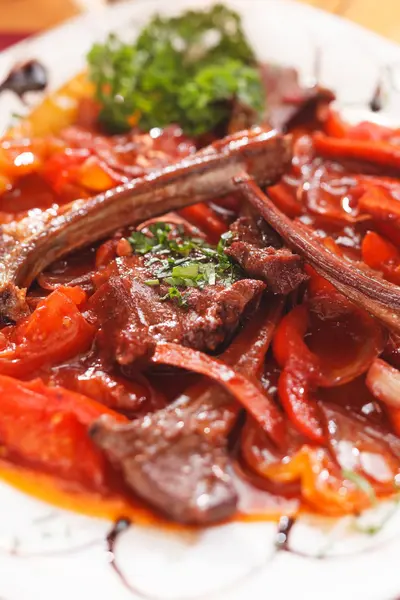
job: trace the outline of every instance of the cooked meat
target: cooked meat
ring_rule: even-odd
[[[233,240],[230,246],[224,252],[240,264],[245,273],[251,277],[265,281],[272,292],[279,294],[289,294],[308,278],[303,269],[303,259],[286,248],[282,248],[282,243],[276,233],[261,219],[256,220],[251,217],[241,217],[232,226]]]
[[[299,80],[299,74],[297,69],[266,63],[261,65],[261,76],[267,95],[268,101],[266,105],[265,121],[278,131],[289,131],[294,128],[309,125],[317,126],[323,122],[326,113],[326,109],[335,98],[334,94],[329,90],[317,85],[310,87],[303,87]]]
[[[269,226],[263,218],[252,213],[250,216],[243,216],[234,221],[230,227],[233,243],[238,241],[252,244],[261,248],[264,247],[272,247],[276,249],[282,248],[282,241],[278,234]]]
[[[155,276],[150,267],[146,267],[144,257],[132,256],[117,259],[109,268],[107,281],[101,285],[89,301],[89,315],[101,329],[98,341],[104,348],[111,359],[115,359],[120,365],[127,365],[141,358],[148,358],[152,353],[157,342],[164,341],[179,343],[202,351],[214,351],[233,335],[245,311],[257,306],[265,286],[262,282],[248,279],[237,281],[227,288],[224,284],[207,285],[203,288],[187,288],[184,293],[184,305],[180,306],[179,298],[163,300],[168,293],[168,286],[164,284],[153,286],[144,283]]]
[[[3,225],[0,231],[0,257],[3,265],[0,277],[0,304],[1,316],[16,319],[27,312],[24,290],[45,267],[59,258],[78,248],[103,238],[119,228],[181,207],[217,197],[233,191],[233,178],[246,170],[261,183],[270,184],[277,180],[291,160],[291,141],[274,133],[255,129],[220,140],[196,154],[164,169],[115,188],[86,201],[78,200],[60,208],[56,213],[53,209],[29,216],[21,221]]]
[[[91,428],[91,436],[104,451],[113,464],[121,470],[129,487],[153,506],[177,522],[201,524],[212,523],[232,516],[236,510],[237,498],[229,467],[227,448],[227,437],[235,421],[237,409],[229,394],[219,386],[200,382],[182,395],[170,406],[144,418],[121,427],[106,419],[102,419]],[[262,365],[281,310],[281,304],[274,302],[267,308],[261,305],[257,316],[262,318],[262,322],[255,316],[225,353],[223,357],[227,364],[236,365],[237,371],[256,377]]]
[[[228,460],[225,438],[210,443],[198,429],[200,422],[200,415],[208,408],[196,402],[196,407],[165,409],[121,428],[109,420],[103,419],[91,428],[91,435],[95,442],[105,451],[111,462],[121,468],[126,482],[130,488],[172,519],[179,522],[203,524],[221,520],[233,514],[236,508],[237,498],[231,478],[227,474]]]
[[[155,390],[147,385],[147,381],[136,372],[132,382],[128,377],[123,377],[115,366],[106,364],[102,356],[98,353],[92,351],[85,355],[80,355],[74,359],[53,367],[48,374],[43,373],[43,378],[53,387],[58,385],[88,397],[94,398],[102,404],[124,414],[130,418],[136,418],[164,407],[165,400],[162,394],[158,394]]]
[[[319,128],[325,119],[327,107],[335,98],[334,94],[328,89],[317,85],[305,87],[300,83],[298,71],[294,68],[281,66],[269,63],[260,64],[260,73],[267,100],[263,117],[263,122],[268,124],[277,131],[287,132],[299,127],[309,126]],[[255,110],[236,100],[233,104],[231,117],[228,129],[229,133],[247,128],[260,120]]]
[[[289,246],[301,254],[321,275],[335,286],[340,292],[375,316],[395,331],[400,333],[400,287],[378,277],[373,272],[362,267],[356,263],[345,260],[330,251],[327,247],[323,246],[313,232],[308,229],[300,223],[291,220],[281,212],[253,181],[245,176],[236,180],[237,186],[244,196],[279,234]]]
[[[248,275],[252,277],[261,279],[267,283],[270,290],[275,293],[280,294],[288,294],[295,290],[302,283],[308,278],[302,269],[303,260],[297,255],[294,255],[291,251],[285,248],[277,250],[272,247],[264,248],[260,248],[252,244],[238,241],[233,243],[231,247],[227,249],[226,253],[237,261]]]

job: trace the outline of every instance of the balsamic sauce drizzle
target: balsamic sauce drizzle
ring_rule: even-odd
[[[110,558],[109,564],[115,572],[121,582],[128,590],[142,598],[148,598],[141,592],[133,588],[126,578],[122,571],[119,567],[117,562],[115,553],[116,545],[120,535],[125,532],[131,527],[131,523],[130,519],[122,517],[117,520],[106,537],[106,543]]]
[[[275,548],[277,552],[285,552],[290,553],[303,558],[312,559],[317,559],[328,558],[322,555],[311,555],[301,551],[295,550],[290,546],[290,535],[296,522],[295,518],[286,516],[282,516],[279,521],[276,534],[275,541]]]
[[[148,594],[133,586],[127,579],[117,563],[115,555],[116,544],[121,534],[127,531],[132,524],[130,520],[126,518],[121,518],[116,521],[111,530],[106,537],[106,544],[107,550],[112,554],[110,564],[120,581],[128,591],[135,595],[143,600],[165,600],[164,596]],[[211,598],[215,598],[221,594],[236,589],[237,586],[244,583],[253,576],[262,571],[265,567],[267,563],[263,562],[253,566],[247,573],[231,582],[223,585],[217,589],[195,596],[191,595],[190,597],[182,596],[173,600],[211,600]]]
[[[111,563],[114,567],[115,563],[115,547],[118,537],[123,533],[130,528],[132,522],[128,519],[123,517],[117,520],[108,534],[106,538],[107,547],[108,551],[112,554],[112,558]]]
[[[317,560],[332,558],[322,554],[313,555],[308,553],[293,549],[290,545],[290,535],[296,522],[295,518],[286,516],[282,516],[279,521],[277,528],[274,545],[277,552],[285,552],[293,554],[302,558]]]
[[[145,594],[144,592],[136,588],[129,583],[124,574],[118,565],[115,552],[116,548],[116,544],[121,534],[127,531],[131,527],[132,523],[130,519],[121,516],[114,524],[112,528],[106,537],[106,546],[110,555],[110,559],[109,563],[112,568],[125,588],[135,595],[145,600],[162,600],[162,599]]]
[[[372,112],[379,112],[383,110],[384,108],[384,95],[382,85],[383,84],[379,81],[376,87],[372,97],[369,103],[369,107]]]
[[[19,63],[14,66],[0,85],[0,93],[7,90],[15,93],[24,103],[24,97],[27,92],[40,92],[45,90],[48,84],[48,74],[47,70],[42,63],[37,60],[33,59],[22,63]]]
[[[207,600],[221,593],[226,593],[231,589],[235,589],[238,585],[242,584],[250,578],[263,570],[268,563],[272,562],[278,552],[287,552],[308,560],[316,560],[341,558],[341,556],[330,556],[322,553],[315,555],[293,549],[290,545],[290,535],[296,523],[296,519],[289,516],[282,516],[279,521],[276,532],[274,544],[276,552],[272,554],[271,558],[266,562],[259,563],[250,569],[245,575],[230,583],[218,589],[211,592],[190,598],[190,600]],[[132,593],[145,600],[166,600],[162,597],[148,594],[133,586],[126,578],[124,574],[117,564],[115,554],[115,547],[119,537],[123,533],[131,526],[131,520],[124,518],[117,520],[113,527],[106,538],[107,548],[112,555],[110,564],[123,585]],[[184,597],[180,597],[175,600],[189,600],[189,598]]]

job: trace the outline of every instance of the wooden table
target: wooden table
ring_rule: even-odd
[[[317,7],[347,18],[395,41],[400,43],[400,0],[300,0],[308,4]]]
[[[79,12],[88,0],[0,0],[0,33],[6,33],[16,37],[50,27]],[[346,17],[396,41],[400,43],[400,0],[298,0]],[[101,3],[106,0],[89,0],[92,7],[96,2]]]

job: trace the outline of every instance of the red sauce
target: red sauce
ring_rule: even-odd
[[[292,517],[303,509],[333,515],[348,514],[368,506],[370,499],[345,476],[333,449],[337,440],[329,429],[329,418],[321,410],[321,405],[337,407],[336,426],[354,435],[346,440],[357,449],[365,440],[364,421],[373,429],[367,448],[381,454],[394,474],[400,463],[393,440],[398,433],[384,404],[372,395],[366,384],[365,375],[372,361],[384,350],[384,359],[400,368],[398,337],[391,335],[388,343],[377,322],[342,297],[326,282],[312,272],[310,283],[287,303],[290,316],[291,303],[303,306],[305,317],[291,324],[289,340],[283,349],[276,340],[268,355],[259,383],[284,413],[285,437],[280,448],[273,445],[262,430],[248,418],[245,426],[235,435],[235,476],[240,495],[237,519],[276,519],[283,513]],[[194,152],[195,146],[176,126],[142,135],[136,130],[125,136],[105,137],[95,130],[89,114],[95,108],[89,103],[81,110],[79,127],[70,128],[40,144],[33,140],[11,151],[5,141],[0,149],[0,219],[2,224],[21,219],[33,210],[47,210],[77,198],[87,198],[133,176],[146,173]],[[358,173],[338,161],[323,159],[316,154],[311,133],[297,130],[292,170],[268,192],[281,210],[303,222],[329,249],[347,260],[360,261],[365,255],[363,244],[366,232],[371,229],[389,238],[400,252],[398,222],[377,220],[360,209],[360,199],[368,182],[359,183]],[[86,330],[89,344],[64,360],[53,362],[52,357],[65,337],[60,329],[60,340],[48,350],[48,359],[27,378],[38,376],[54,390],[55,385],[96,400],[102,406],[115,411],[123,418],[136,419],[166,406],[200,379],[197,375],[175,369],[110,364],[105,353]],[[152,511],[133,495],[113,473],[106,477],[106,492],[63,480],[40,464],[35,469],[16,452],[6,452],[0,466],[0,477],[24,491],[63,507],[115,520],[121,517],[136,523],[166,524],[166,520]],[[84,319],[93,325],[88,300],[108,273],[107,266],[129,249],[128,230],[115,233],[114,238],[81,250],[54,264],[41,275],[29,291],[28,300],[32,308],[43,307],[41,301],[60,286],[80,287],[85,291],[84,298],[69,305],[66,319]],[[187,220],[204,231],[209,239],[224,230],[242,208],[239,198],[216,199],[211,208],[188,211]],[[37,332],[29,320],[1,332],[0,353],[3,360],[15,360],[15,348],[26,343],[29,353],[38,341],[45,345],[54,315],[50,315],[48,324]],[[311,438],[285,404],[284,376],[291,374],[296,400],[314,406],[324,439]],[[378,494],[388,494],[387,482],[377,482],[358,465],[358,474],[374,485]],[[289,532],[293,522],[288,517],[279,530],[281,549],[286,550]],[[30,163],[21,159],[23,152],[35,155]],[[240,379],[231,378],[231,385],[236,386]],[[298,341],[288,350],[292,339]]]

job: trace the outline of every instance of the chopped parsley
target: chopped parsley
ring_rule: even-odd
[[[227,243],[231,237],[231,232],[223,234],[216,248],[200,238],[186,236],[183,227],[178,225],[173,229],[168,223],[158,222],[150,225],[148,235],[142,232],[132,232],[129,241],[135,253],[145,256],[144,266],[151,269],[152,277],[144,282],[149,286],[168,285],[168,292],[161,300],[176,299],[179,306],[185,306],[185,298],[181,290],[188,288],[200,288],[217,283],[228,286],[241,277],[240,268],[233,263],[224,251]]]
[[[187,303],[181,292],[175,287],[170,287],[168,290],[167,294],[161,298],[162,301],[169,300],[176,300],[178,306],[182,307],[186,307]]]
[[[264,106],[264,92],[256,59],[243,31],[239,15],[221,4],[217,4],[207,11],[187,11],[177,17],[167,17],[155,16],[141,32],[135,44],[127,44],[111,34],[104,44],[96,43],[88,54],[89,77],[95,86],[95,96],[101,107],[100,120],[105,129],[111,133],[125,131],[136,125],[145,130],[177,122],[189,135],[197,135],[213,130],[216,126],[228,121],[234,100],[254,111],[256,121]]]

